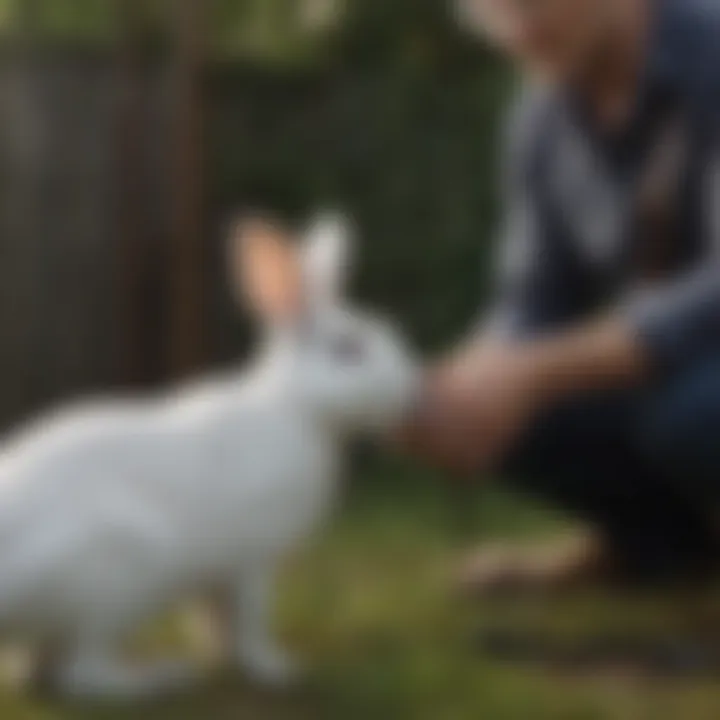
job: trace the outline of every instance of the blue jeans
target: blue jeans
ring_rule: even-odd
[[[720,557],[718,539],[720,488],[720,357],[697,363],[648,390],[586,396],[558,407],[541,418],[507,458],[503,472],[512,485],[595,525],[607,538],[627,575],[641,580],[706,573],[715,567]]]

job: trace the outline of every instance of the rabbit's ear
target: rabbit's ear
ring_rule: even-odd
[[[303,299],[303,272],[300,254],[288,233],[272,222],[262,219],[252,219],[239,222],[234,229],[231,244],[230,262],[233,279],[238,294],[245,298],[256,313],[267,322],[286,322],[296,319],[302,311]]]
[[[351,263],[351,242],[349,225],[343,217],[337,214],[326,213],[315,218],[307,232],[303,257],[303,267],[309,293],[315,301],[332,301],[341,294]]]

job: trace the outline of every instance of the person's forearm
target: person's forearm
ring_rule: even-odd
[[[610,319],[532,342],[523,350],[524,361],[530,364],[529,372],[535,376],[535,385],[543,398],[552,401],[577,392],[632,386],[641,382],[649,375],[650,363],[644,348],[630,325],[619,319]]]

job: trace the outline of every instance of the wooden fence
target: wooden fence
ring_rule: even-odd
[[[246,65],[203,66],[191,15],[179,29],[176,50],[156,55],[130,42],[116,50],[90,51],[13,46],[0,49],[0,425],[61,398],[115,386],[151,384],[229,359],[247,346],[248,331],[230,302],[222,266],[223,229],[236,205],[269,204],[292,215],[322,203],[338,203],[352,211],[360,225],[363,253],[357,292],[398,315],[424,347],[448,340],[460,331],[478,304],[482,259],[495,208],[493,173],[499,100],[506,92],[507,78],[487,59],[470,67],[388,73],[383,67],[298,71],[263,69]]]

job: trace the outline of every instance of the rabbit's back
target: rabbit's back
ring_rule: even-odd
[[[147,603],[149,595],[163,596],[208,577],[230,571],[240,562],[254,555],[281,551],[307,533],[322,516],[330,500],[332,454],[308,424],[294,414],[280,396],[251,385],[217,382],[191,388],[154,403],[130,401],[85,405],[41,420],[11,440],[0,455],[0,611],[20,608],[36,627],[39,618],[81,621],[93,609],[123,598],[125,602]]]

